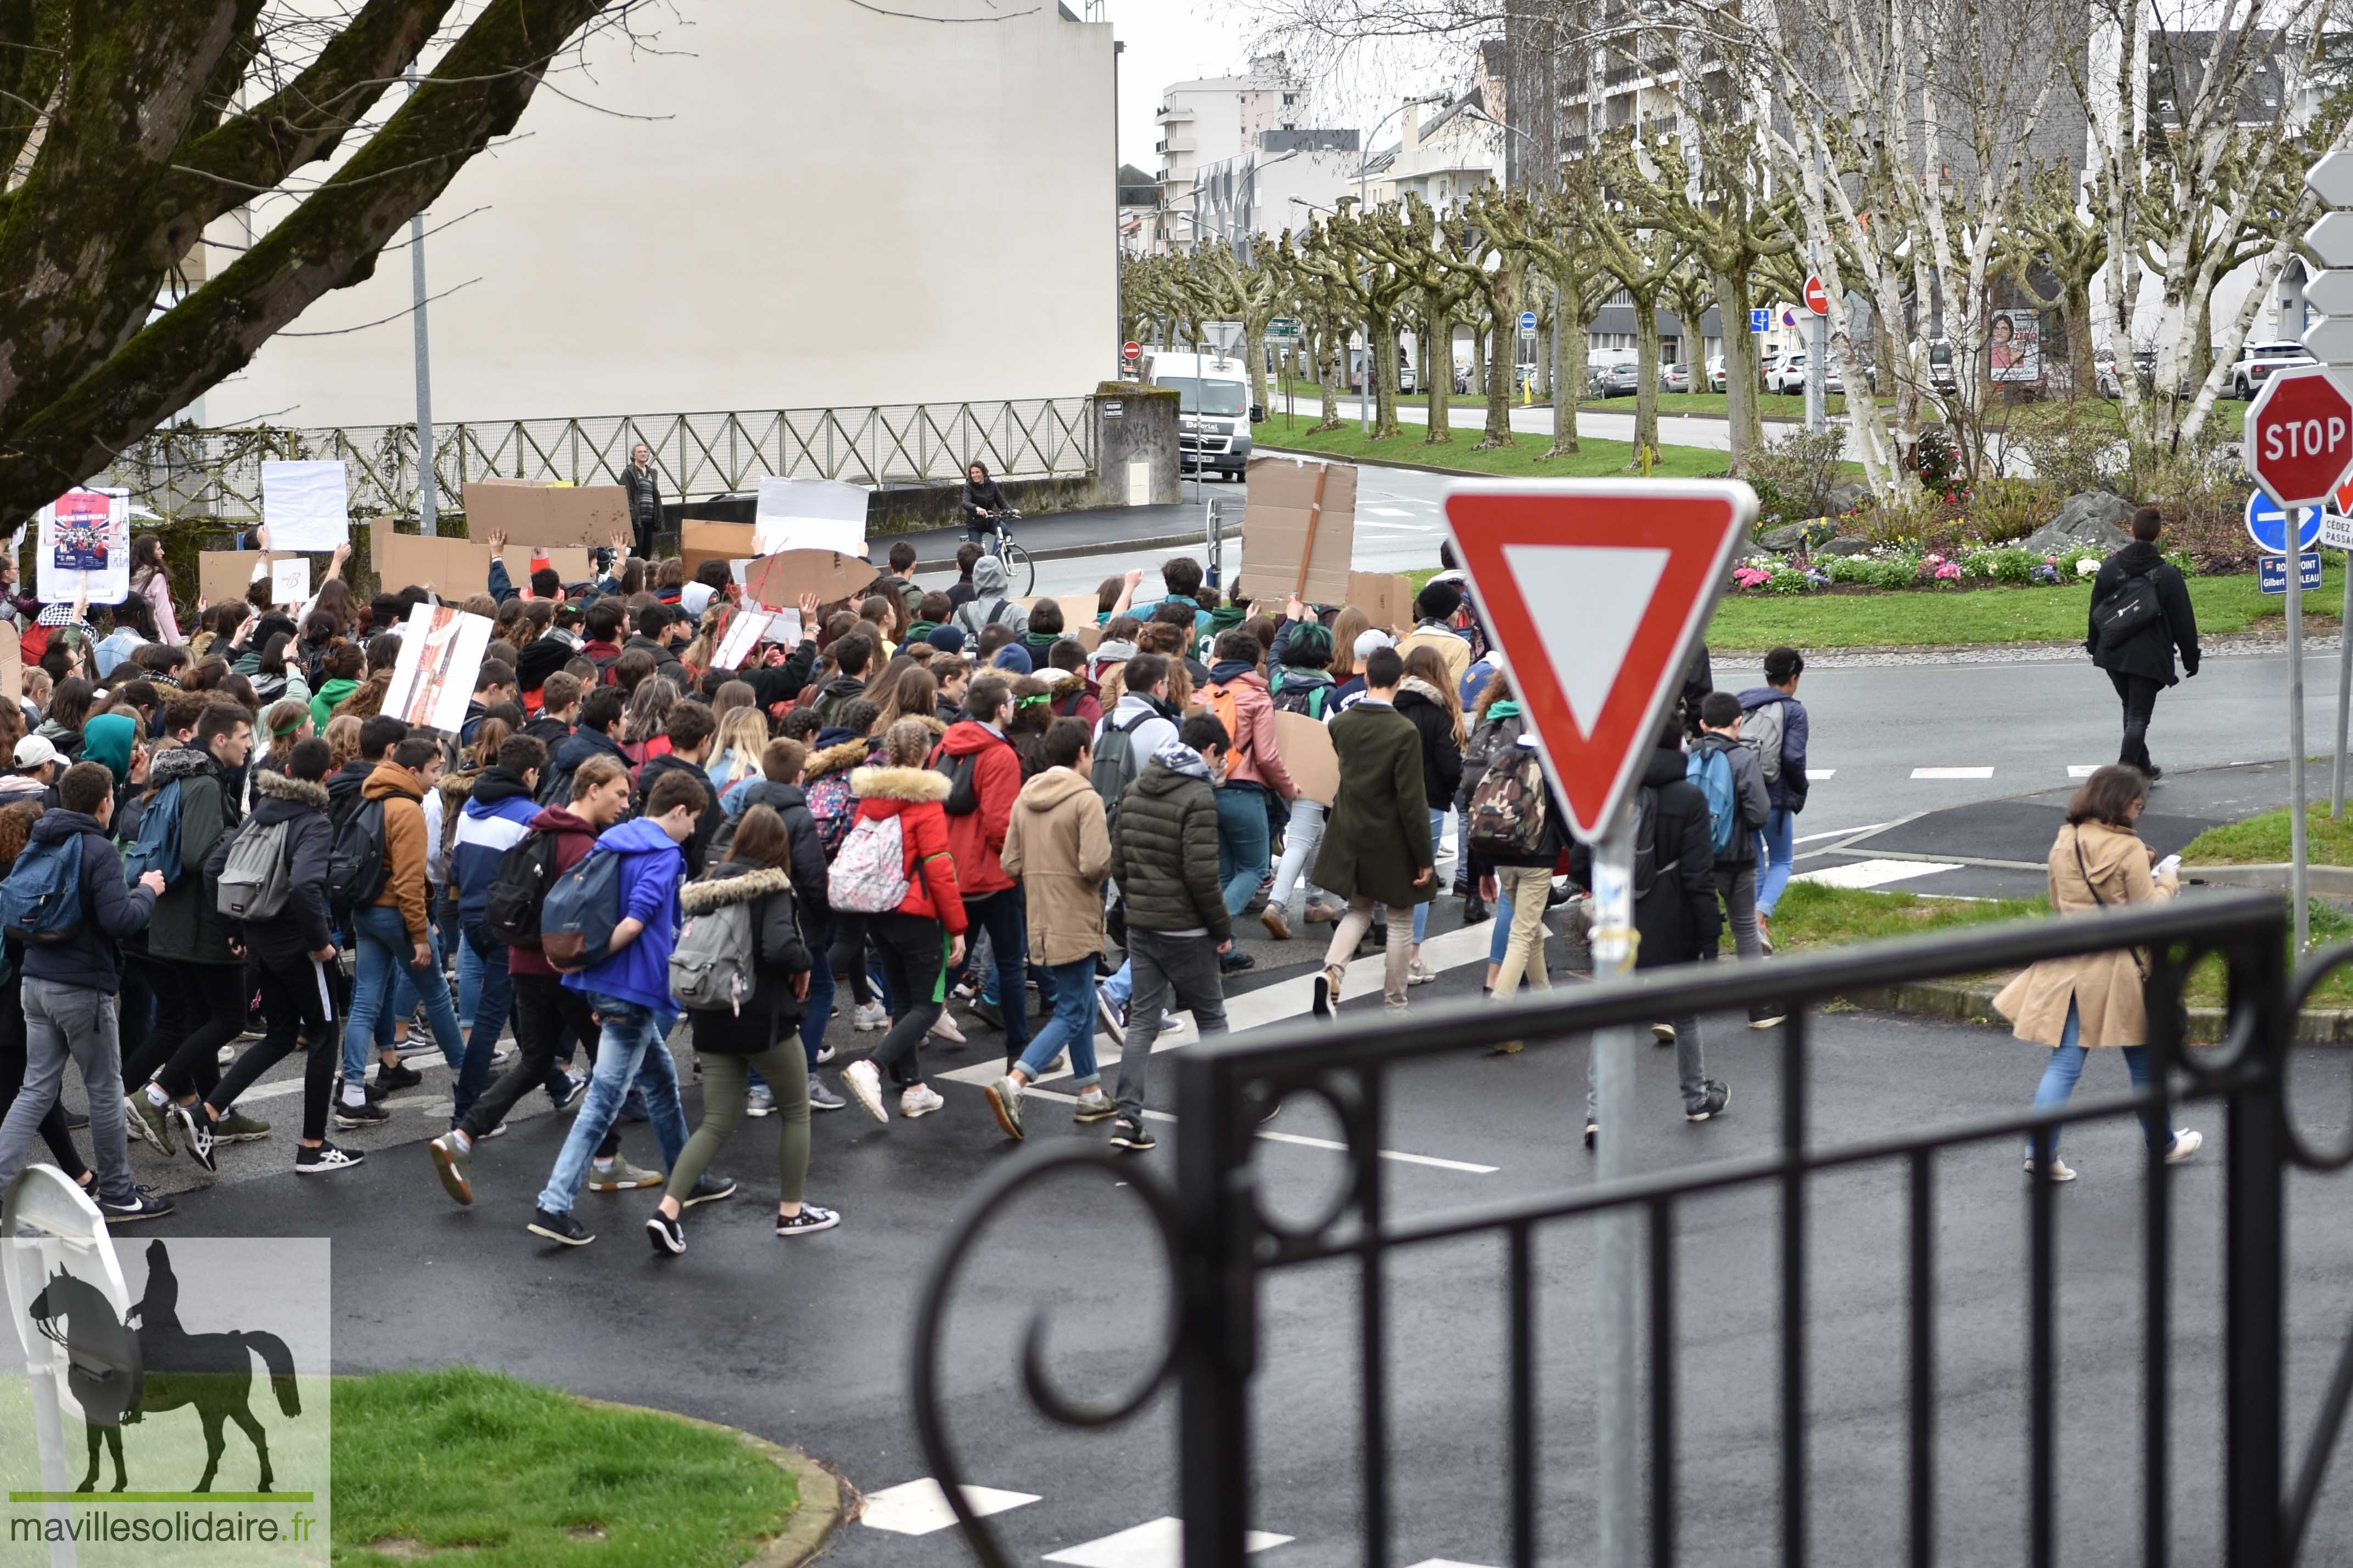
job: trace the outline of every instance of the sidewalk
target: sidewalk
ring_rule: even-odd
[[[1188,499],[1178,504],[1092,509],[1026,517],[1011,524],[1011,534],[1034,561],[1043,562],[1120,551],[1177,548],[1202,543],[1206,536],[1207,504],[1217,501],[1221,531],[1227,537],[1239,537],[1246,486],[1219,480],[1201,484],[1202,502],[1192,501],[1193,483],[1187,479],[1183,488]],[[953,571],[956,549],[965,541],[961,525],[888,536],[877,535],[871,541],[878,562],[892,544],[902,539],[913,542],[919,553],[919,572]]]

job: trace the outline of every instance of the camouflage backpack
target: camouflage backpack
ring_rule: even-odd
[[[1541,760],[1533,747],[1514,744],[1493,760],[1471,798],[1469,839],[1472,852],[1486,858],[1521,861],[1540,852],[1546,834],[1548,804]]]

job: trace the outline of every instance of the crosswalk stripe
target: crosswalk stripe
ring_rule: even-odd
[[[2097,771],[2099,764],[2070,764],[2067,770],[2070,779],[2088,778]]]
[[[1868,859],[1840,864],[1796,875],[1791,880],[1847,889],[1870,889],[1898,881],[1959,868],[1957,863],[1886,859]]]
[[[1165,1517],[1105,1537],[1044,1555],[1043,1561],[1079,1568],[1180,1568],[1183,1549],[1182,1522],[1174,1517]],[[1254,1553],[1292,1541],[1290,1536],[1252,1531],[1246,1535],[1244,1551]]]
[[[913,1536],[930,1534],[955,1524],[956,1520],[944,1489],[935,1479],[925,1477],[865,1494],[859,1522],[870,1528]],[[967,1506],[976,1516],[986,1517],[1040,1500],[1039,1496],[968,1485],[962,1489]]]
[[[1995,771],[1991,766],[1979,767],[1918,767],[1912,770],[1910,777],[1915,780],[1979,780],[1991,778]]]

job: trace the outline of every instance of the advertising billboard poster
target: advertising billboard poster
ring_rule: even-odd
[[[2030,309],[1995,311],[1989,332],[1989,379],[1996,383],[2036,383],[2041,379],[2039,313]]]
[[[36,558],[36,593],[46,603],[69,603],[84,595],[91,604],[111,604],[128,596],[131,535],[128,489],[76,489],[66,493],[41,511],[39,542]]]

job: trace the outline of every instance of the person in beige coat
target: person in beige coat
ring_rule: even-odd
[[[1067,1047],[1079,1096],[1074,1120],[1085,1123],[1113,1116],[1116,1107],[1102,1087],[1093,1046],[1094,969],[1104,941],[1103,887],[1113,859],[1105,808],[1092,782],[1092,727],[1082,719],[1062,716],[1048,728],[1043,745],[1048,766],[1024,784],[1011,809],[1001,862],[1024,891],[1029,961],[1043,967],[1053,1015],[1003,1078],[984,1089],[1003,1131],[1017,1140],[1024,1138],[1022,1094]]]
[[[2040,962],[2015,977],[1995,998],[1995,1008],[2013,1022],[2015,1037],[2053,1047],[2033,1102],[2037,1111],[2052,1110],[2068,1103],[2090,1048],[2120,1047],[2134,1089],[2146,1091],[2150,1073],[2145,983],[2147,956],[2138,950],[2120,949]],[[2050,895],[2054,912],[2063,916],[2170,899],[2179,891],[2174,874],[2153,875],[2154,852],[2137,837],[2137,825],[2147,800],[2148,780],[2135,768],[2112,764],[2097,770],[2074,796],[2048,858]],[[2189,1159],[2203,1142],[2197,1131],[2167,1129],[2144,1111],[2144,1126],[2152,1147],[2163,1139],[2168,1163]],[[2053,1130],[2044,1177],[2056,1182],[2073,1181],[2076,1173],[2057,1157],[2058,1129]],[[2030,1141],[2024,1168],[2031,1175],[2038,1170]]]

